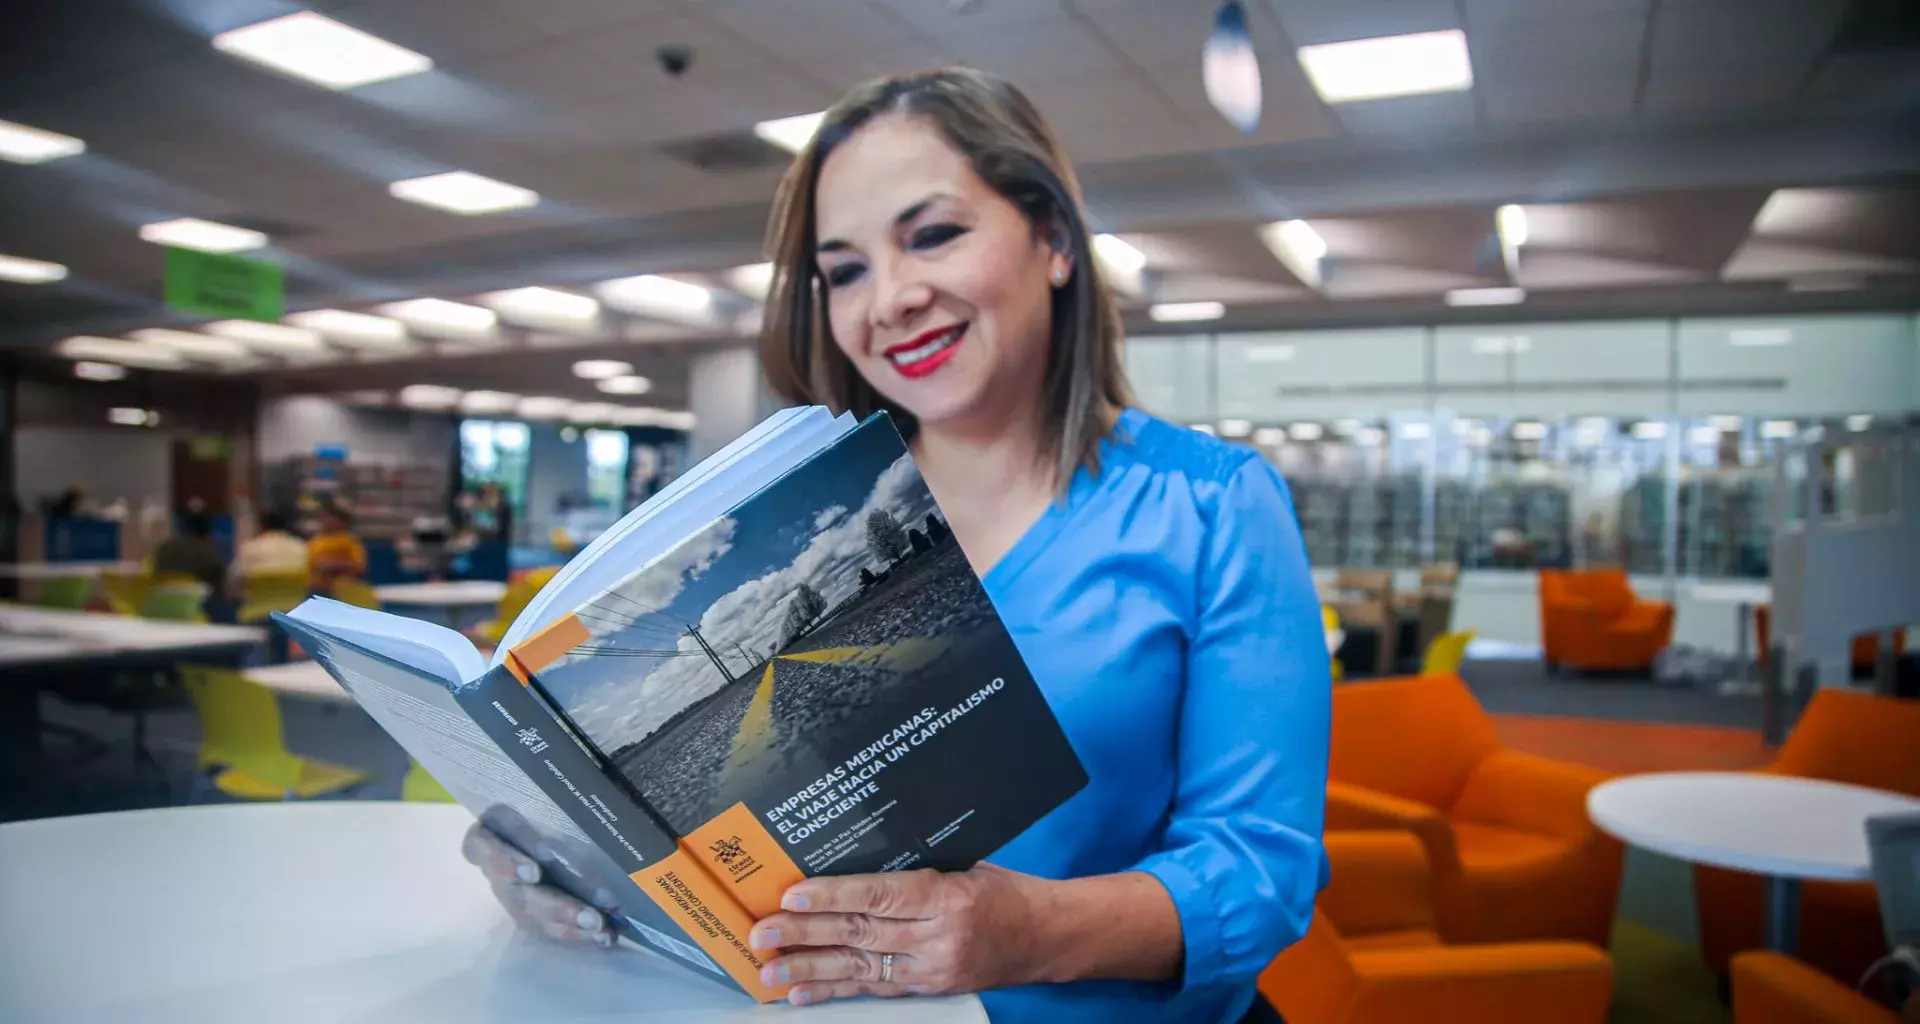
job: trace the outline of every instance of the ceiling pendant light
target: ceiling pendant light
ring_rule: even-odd
[[[1233,0],[1221,6],[1203,54],[1203,81],[1210,104],[1230,123],[1245,135],[1252,136],[1257,133],[1261,113],[1262,85],[1257,58],[1250,40],[1244,7],[1240,0]]]

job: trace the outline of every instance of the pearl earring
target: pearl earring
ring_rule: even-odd
[[[1052,281],[1055,286],[1065,285],[1068,276],[1065,271],[1055,271],[1052,276]]]

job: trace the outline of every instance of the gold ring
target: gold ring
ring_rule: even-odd
[[[890,983],[893,969],[894,954],[890,953],[886,953],[881,956],[881,973],[880,980],[884,983]]]

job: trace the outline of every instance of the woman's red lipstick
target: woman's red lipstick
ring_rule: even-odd
[[[962,323],[924,332],[909,340],[883,350],[882,355],[901,375],[910,378],[921,378],[935,371],[956,353],[967,329],[968,324]]]

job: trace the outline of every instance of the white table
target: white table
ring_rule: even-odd
[[[1741,675],[1735,679],[1723,681],[1719,691],[1724,695],[1750,695],[1761,691],[1761,683],[1746,676],[1754,659],[1750,639],[1754,610],[1757,606],[1772,603],[1772,591],[1769,582],[1726,582],[1694,584],[1688,588],[1688,596],[1699,603],[1733,604],[1737,616],[1735,662]]]
[[[40,581],[77,576],[95,576],[103,573],[136,574],[142,571],[141,563],[128,561],[74,561],[70,562],[46,562],[0,563],[0,578],[10,578],[26,581]]]
[[[1626,777],[1596,786],[1589,794],[1586,809],[1597,826],[1627,843],[1682,860],[1763,875],[1767,880],[1766,943],[1770,949],[1792,953],[1798,931],[1799,883],[1804,880],[1862,881],[1871,877],[1865,823],[1869,817],[1920,811],[1920,800],[1878,790],[1823,781],[1757,773],[1671,772]]]
[[[495,605],[507,591],[507,583],[483,580],[452,581],[386,585],[375,588],[382,604],[415,607],[457,608]]]
[[[244,669],[243,674],[247,679],[287,696],[350,704],[354,702],[352,696],[333,679],[317,661],[305,660]]]
[[[261,1021],[450,1024],[643,1021],[742,1022],[778,1019],[818,1024],[871,1024],[910,1018],[918,1024],[986,1024],[977,998],[831,1003],[800,1010],[781,1005],[762,1006],[633,946],[614,951],[560,946],[516,933],[478,873],[459,856],[459,838],[472,819],[457,805],[333,802],[183,808],[47,819],[0,826],[0,985],[0,1019],[15,1024],[128,1021],[156,1024],[256,1024]]]

